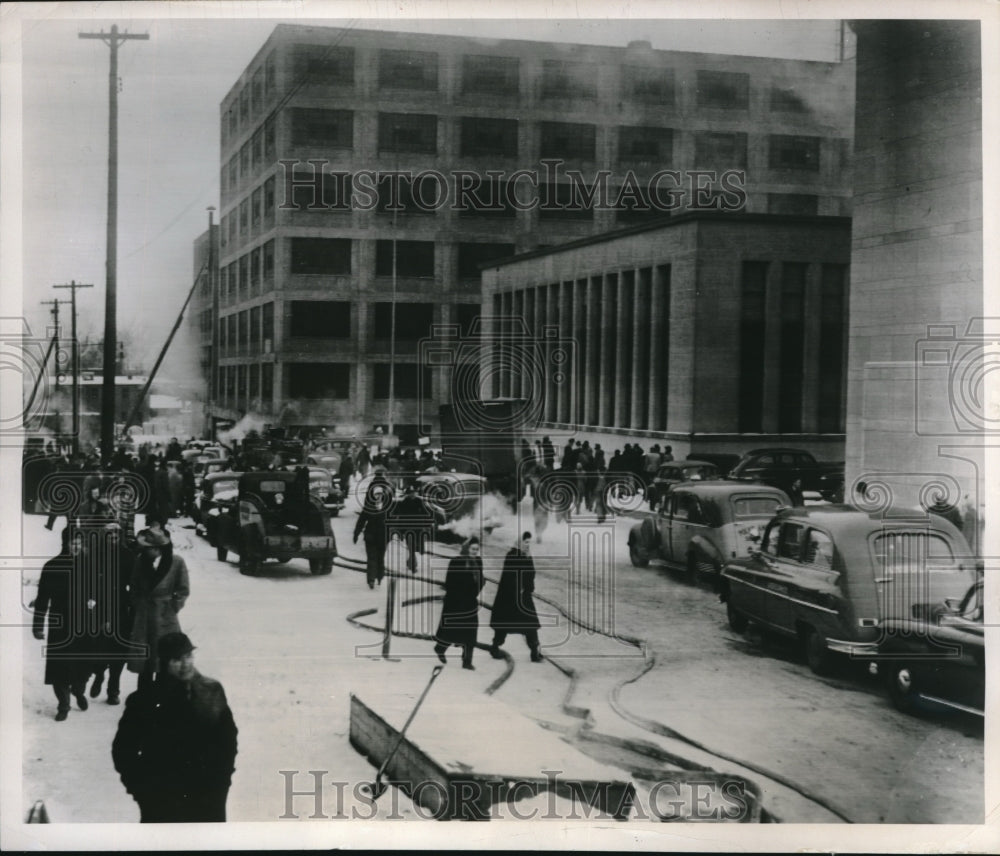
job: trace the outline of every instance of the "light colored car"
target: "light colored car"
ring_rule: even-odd
[[[645,568],[652,559],[659,559],[673,566],[686,570],[692,582],[702,572],[717,575],[729,559],[747,555],[756,545],[764,526],[782,506],[791,505],[784,491],[766,485],[746,484],[718,480],[679,483],[669,486],[656,513],[631,528],[628,542],[632,565]]]

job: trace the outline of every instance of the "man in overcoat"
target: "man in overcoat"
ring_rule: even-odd
[[[490,653],[496,659],[503,658],[500,649],[509,633],[523,634],[530,650],[532,662],[541,662],[543,658],[539,650],[538,630],[540,625],[533,600],[535,569],[530,553],[533,534],[526,531],[518,544],[509,551],[505,558],[502,572],[493,605],[491,620],[494,635]]]
[[[460,554],[450,561],[444,583],[444,596],[441,617],[436,635],[435,652],[441,662],[446,662],[445,651],[452,644],[461,646],[463,650],[462,659],[463,668],[473,671],[472,658],[478,632],[479,595],[484,585],[484,578],[479,539],[474,536],[463,544]]]
[[[226,803],[237,752],[237,729],[222,686],[219,682],[201,675],[194,666],[192,653],[194,648],[187,636],[178,632],[161,637],[158,644],[160,665],[155,682],[128,696],[112,747],[112,759],[126,789],[138,803],[142,822],[222,822],[226,820]]]
[[[393,502],[394,490],[383,473],[377,472],[367,490],[363,502],[362,509],[357,520],[353,536],[353,542],[357,543],[358,538],[363,534],[366,552],[366,568],[368,588],[374,588],[376,583],[380,585],[385,573],[385,554],[388,542],[387,521],[388,511]]]

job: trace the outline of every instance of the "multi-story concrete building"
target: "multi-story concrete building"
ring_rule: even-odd
[[[402,436],[434,428],[433,409],[420,403],[448,401],[450,368],[420,365],[417,342],[436,324],[453,324],[465,335],[481,311],[480,264],[491,259],[547,247],[666,215],[672,205],[733,208],[752,213],[841,216],[850,214],[853,67],[843,64],[652,50],[647,42],[609,47],[279,25],[221,104],[221,206],[217,391],[211,412],[218,417],[237,418],[258,404],[261,415],[291,423],[311,422],[363,431],[391,422]],[[396,189],[385,174],[410,171]],[[396,404],[390,419],[390,386]]]
[[[675,456],[740,453],[755,445],[791,445],[812,450],[818,457],[840,459],[843,452],[850,241],[850,218],[702,212],[597,236],[498,262],[483,269],[485,337],[481,378],[487,395],[541,402],[529,415],[541,433],[570,435],[615,449],[623,439],[672,445]]]

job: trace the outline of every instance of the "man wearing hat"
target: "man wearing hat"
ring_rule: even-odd
[[[130,587],[133,615],[130,641],[134,652],[127,664],[129,671],[138,674],[140,684],[151,682],[157,663],[157,642],[163,635],[181,630],[178,615],[190,593],[188,570],[183,560],[174,554],[171,540],[163,530],[146,529],[138,533],[136,541],[142,551],[133,571]]]
[[[139,804],[142,823],[189,822],[225,822],[226,803],[237,752],[237,729],[222,686],[219,682],[201,675],[193,664],[194,646],[185,634],[172,631],[158,639],[159,667],[155,682],[128,696],[112,747],[113,762],[126,789]]]

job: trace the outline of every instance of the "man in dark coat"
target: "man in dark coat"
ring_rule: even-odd
[[[416,485],[412,483],[406,487],[405,497],[395,504],[390,512],[388,521],[389,535],[398,534],[408,548],[407,566],[411,574],[416,574],[417,570],[416,552],[425,553],[427,544],[432,539],[435,524],[444,522],[431,506],[417,494]]]
[[[62,534],[62,549],[59,555],[48,561],[43,567],[34,604],[33,633],[36,639],[44,640],[46,615],[49,619],[47,644],[45,651],[45,683],[52,686],[58,702],[56,721],[64,721],[68,716],[71,695],[76,698],[80,710],[87,710],[88,706],[85,690],[90,667],[91,640],[87,633],[87,617],[97,604],[95,588],[88,573],[84,535],[79,529],[67,527]]]
[[[193,665],[193,646],[185,634],[177,632],[162,636],[158,643],[160,667],[154,684],[129,695],[112,746],[112,759],[126,789],[140,806],[141,822],[225,822],[226,803],[237,752],[237,729],[222,686],[219,682],[201,675]]]
[[[385,573],[385,554],[388,542],[387,521],[388,511],[393,502],[394,490],[383,473],[377,472],[366,492],[361,512],[356,523],[353,538],[355,545],[362,532],[364,536],[367,564],[367,582],[370,589],[378,583],[380,585]]]
[[[94,659],[92,667],[95,678],[89,690],[90,698],[97,698],[101,692],[105,670],[108,669],[107,702],[110,706],[120,704],[120,678],[132,649],[128,641],[132,626],[132,613],[129,586],[133,575],[136,556],[124,537],[118,522],[107,526],[107,561],[102,561],[97,568],[99,590],[102,596],[99,618],[102,625],[95,642]]]
[[[462,646],[463,651],[462,661],[464,669],[473,670],[472,657],[478,631],[479,596],[484,584],[484,580],[479,539],[473,536],[463,546],[460,555],[452,559],[448,567],[444,585],[445,592],[441,617],[436,636],[435,652],[442,663],[446,662],[445,652],[451,644]]]
[[[541,662],[543,658],[539,651],[538,629],[540,625],[533,601],[535,570],[530,554],[532,536],[530,532],[524,532],[518,545],[510,550],[505,559],[492,610],[491,623],[494,633],[490,654],[496,659],[503,658],[500,649],[509,633],[523,634],[530,650],[532,662]]]

